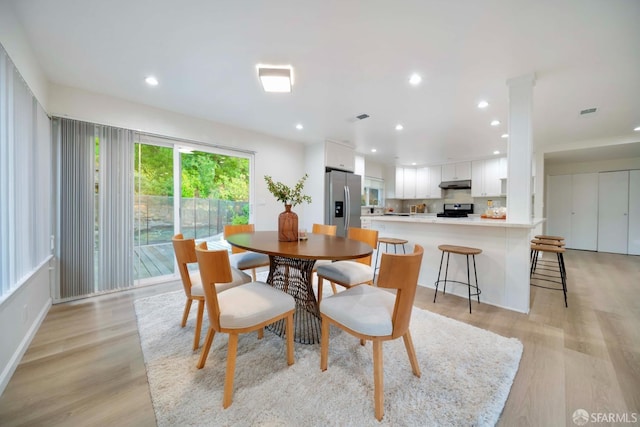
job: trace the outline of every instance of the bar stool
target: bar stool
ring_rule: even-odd
[[[555,236],[544,236],[540,235],[535,238],[531,240],[531,244],[536,246],[543,245],[558,247],[564,247],[565,243],[563,238]],[[539,259],[539,252],[532,248],[530,252],[531,272],[535,272]],[[547,262],[543,260],[542,262]]]
[[[471,297],[476,295],[478,303],[480,303],[479,296],[481,292],[478,286],[477,271],[475,261],[475,255],[482,253],[481,249],[469,247],[450,245],[439,245],[438,249],[442,251],[440,266],[438,275],[438,279],[435,283],[434,303],[435,303],[439,284],[441,281],[443,284],[443,295],[446,293],[446,282],[462,284],[468,286],[469,310],[471,314]],[[448,280],[448,272],[449,258],[451,253],[466,256],[467,272],[467,282],[463,282],[455,280]],[[469,257],[470,255],[473,260],[474,273],[475,279],[475,285],[472,284],[470,280]],[[445,253],[447,253],[447,261],[444,280],[440,280],[442,265]],[[472,294],[471,291],[472,286],[477,291]]]
[[[565,253],[564,242],[549,240],[533,239],[531,242],[531,268],[530,277],[532,281],[537,280],[560,284],[562,288],[541,285],[532,282],[531,286],[554,290],[562,290],[564,295],[565,307],[568,307],[567,298],[567,277],[563,254]],[[552,253],[556,255],[558,269],[546,268],[540,268],[540,269],[558,274],[552,274],[536,273],[537,264],[541,261],[538,260],[540,252]]]
[[[388,245],[393,245],[394,253],[397,253],[397,245],[402,245],[403,253],[406,254],[405,246],[404,245],[408,243],[408,240],[396,238],[386,237],[378,237],[377,247],[376,260],[374,267],[374,273],[378,269],[377,264],[378,266],[378,261],[380,257],[380,244],[383,243],[385,244],[385,251],[388,252]]]

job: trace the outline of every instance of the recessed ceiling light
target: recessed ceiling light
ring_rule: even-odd
[[[159,84],[158,79],[153,76],[149,76],[145,78],[145,82],[149,85],[152,86],[156,86]]]
[[[640,131],[640,126],[639,126],[635,128],[634,127],[634,131]]]
[[[422,79],[422,77],[418,74],[415,73],[410,76],[409,81],[410,84],[415,86],[421,83]]]
[[[412,165],[415,166],[416,164],[416,162],[412,162]]]
[[[489,105],[490,104],[486,101],[483,100],[478,103],[477,107],[481,109],[487,108]]]
[[[291,88],[293,84],[293,68],[289,65],[267,65],[257,64],[258,74],[264,89],[267,92],[277,92],[282,93],[287,92],[291,92]]]
[[[397,124],[395,127],[396,130],[399,131],[403,130],[403,125],[401,124]]]
[[[492,153],[495,155],[497,155],[501,153],[499,152],[501,151],[497,150]]]
[[[504,134],[503,135],[502,133],[501,138],[507,138],[510,136],[506,133]]]
[[[498,120],[494,120],[490,122],[491,126],[496,126],[500,125],[500,121]]]
[[[302,124],[298,124],[294,127],[296,127],[296,129],[301,130],[303,129],[303,125]]]
[[[377,152],[377,149],[376,148],[372,148],[371,151],[373,153]]]

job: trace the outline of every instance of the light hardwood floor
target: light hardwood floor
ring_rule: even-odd
[[[574,425],[571,417],[575,410],[581,408],[589,412],[629,414],[640,412],[640,257],[567,250],[565,257],[568,273],[569,307],[565,309],[561,292],[531,287],[531,312],[526,315],[475,302],[470,315],[466,299],[447,295],[433,303],[433,290],[419,287],[416,302],[418,306],[503,335],[520,339],[525,347],[519,369],[499,423],[503,426],[545,426]],[[156,425],[138,336],[133,300],[141,297],[180,289],[179,282],[57,305],[52,308],[0,399],[0,426],[36,425],[57,426],[151,426]],[[482,258],[478,257],[479,282],[482,288]],[[180,321],[181,313],[176,313],[176,322]]]

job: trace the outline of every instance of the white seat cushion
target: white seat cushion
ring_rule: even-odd
[[[231,254],[229,257],[230,265],[241,270],[250,269],[259,267],[269,265],[269,255],[253,252],[240,252],[242,253]]]
[[[295,302],[293,297],[262,282],[250,282],[250,283],[235,287],[218,294],[218,303],[220,310],[220,327],[230,329],[238,329],[253,326],[261,323],[295,308]]]
[[[233,287],[251,282],[252,278],[247,274],[235,268],[231,268],[232,276],[232,281],[227,283],[220,283],[216,284],[216,291],[219,293]],[[190,273],[191,286],[191,296],[204,296],[204,290],[203,290],[201,277],[199,271]]]
[[[325,315],[356,332],[371,336],[386,336],[391,335],[393,330],[392,318],[396,296],[382,289],[367,285],[360,285],[348,289],[342,292],[323,298],[320,307],[320,312]]]
[[[350,261],[338,261],[328,264],[319,266],[316,270],[318,276],[321,276],[327,280],[334,282],[343,283],[349,285],[354,285],[364,283],[373,280],[374,276],[374,272],[373,267],[358,262]]]
[[[316,271],[318,267],[325,265],[328,265],[334,262],[331,260],[317,260],[314,265],[314,269],[312,270]]]

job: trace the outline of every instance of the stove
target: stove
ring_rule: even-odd
[[[470,214],[473,214],[473,204],[444,204],[444,211],[437,214],[437,217],[446,217],[453,218],[466,217]]]

